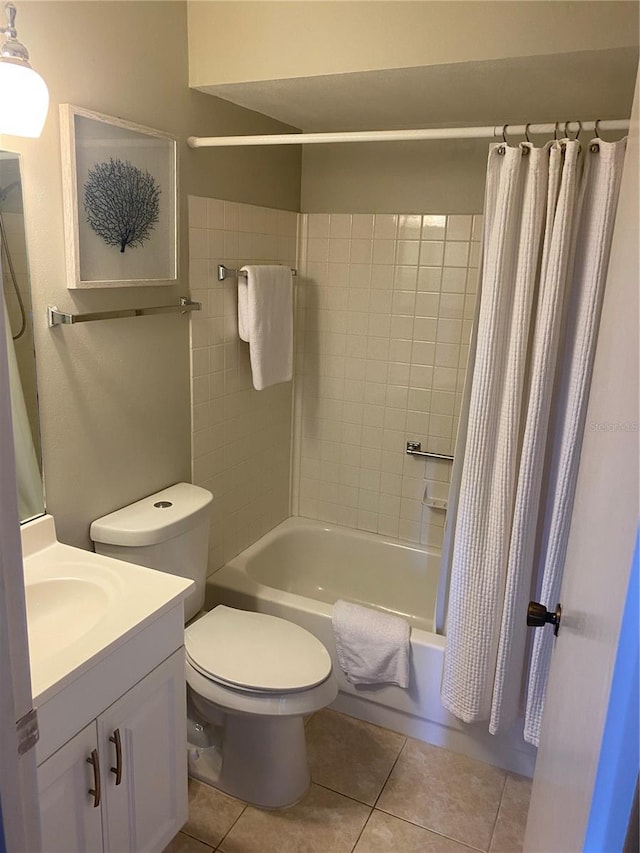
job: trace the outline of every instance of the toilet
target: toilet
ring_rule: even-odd
[[[185,601],[185,622],[192,620],[185,631],[189,764],[189,774],[240,799],[264,808],[281,808],[298,802],[310,786],[304,731],[304,718],[334,701],[338,693],[329,653],[319,640],[300,626],[278,617],[219,605],[199,616],[204,600],[207,565],[211,493],[188,483],[180,483],[94,521],[89,532],[97,553],[195,580],[196,588]]]

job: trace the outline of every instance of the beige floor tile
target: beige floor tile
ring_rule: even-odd
[[[163,853],[212,853],[213,848],[191,837],[180,832],[174,838],[168,846],[164,849]]]
[[[249,805],[218,849],[224,853],[350,853],[371,811],[367,806],[317,785],[312,785],[308,794],[300,803],[291,808],[277,811],[263,811]]]
[[[469,847],[463,845],[410,823],[377,810],[374,810],[355,848],[353,853],[472,853]]]
[[[406,739],[404,736],[336,712],[325,710],[315,714],[306,731],[308,756],[313,781],[317,783],[370,805],[374,804]]]
[[[531,793],[531,780],[527,778],[513,774],[508,774],[495,828],[490,847],[491,853],[519,853],[522,849]]]
[[[245,804],[240,801],[230,797],[205,784],[193,779],[189,779],[189,820],[183,828],[183,832],[212,847],[216,847],[245,808]]]
[[[409,738],[377,803],[376,807],[458,841],[483,850],[488,849],[507,773],[482,762]]]

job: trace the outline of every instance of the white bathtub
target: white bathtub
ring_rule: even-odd
[[[207,608],[219,603],[279,616],[301,625],[320,639],[331,653],[340,692],[333,708],[431,743],[446,747],[526,775],[532,775],[536,751],[523,742],[517,730],[508,737],[493,737],[480,725],[466,725],[443,709],[439,697],[445,638],[432,632],[439,571],[439,555],[417,546],[371,534],[300,518],[290,517],[207,579]],[[393,686],[355,687],[347,682],[337,661],[331,623],[332,604],[340,598],[402,616],[411,624],[411,678],[408,690]]]

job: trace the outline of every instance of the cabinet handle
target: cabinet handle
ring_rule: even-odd
[[[93,768],[94,782],[94,788],[89,789],[88,793],[94,797],[94,808],[99,808],[101,797],[100,769],[98,752],[95,748],[91,753],[90,757],[86,759],[87,763],[91,764]]]
[[[116,766],[110,768],[110,771],[115,774],[116,778],[115,785],[120,785],[122,780],[122,751],[121,738],[119,728],[116,728],[112,736],[109,737],[109,741],[115,745],[116,751]]]

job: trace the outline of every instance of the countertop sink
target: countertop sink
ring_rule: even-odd
[[[82,579],[74,577],[59,577],[34,582],[26,585],[26,604],[30,654],[42,660],[46,660],[79,640],[103,618],[115,598],[113,590],[92,580]]]
[[[32,693],[37,705],[45,701],[163,613],[180,604],[193,588],[193,582],[184,578],[156,571],[62,544],[56,540],[54,520],[50,515],[21,526]]]

